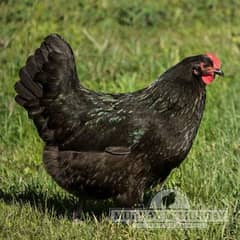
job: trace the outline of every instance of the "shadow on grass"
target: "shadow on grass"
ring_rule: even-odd
[[[12,204],[29,205],[35,209],[43,213],[48,213],[53,216],[60,218],[65,217],[69,219],[73,219],[73,215],[77,216],[81,219],[87,218],[89,219],[96,218],[100,220],[104,217],[109,216],[109,209],[116,207],[116,203],[111,200],[88,200],[85,204],[82,211],[79,207],[81,203],[80,199],[64,192],[58,192],[50,191],[42,186],[35,187],[35,185],[25,185],[24,190],[18,191],[20,190],[16,188],[12,188],[7,191],[0,189],[0,202],[1,200],[10,205]],[[144,197],[145,206],[151,197],[153,192],[148,192]]]
[[[37,190],[37,191],[30,186],[26,186],[24,191],[13,190],[9,191],[4,191],[0,189],[0,199],[9,205],[17,203],[21,205],[30,205],[34,208],[41,212],[45,213],[49,213],[49,214],[59,218],[66,217],[69,219],[73,219],[73,213],[77,214],[77,216],[82,216],[79,218],[96,218],[100,221],[105,215],[105,217],[109,215],[109,208],[114,207],[114,203],[109,200],[99,201],[95,201],[91,200],[87,201],[84,207],[82,213],[79,208],[80,202],[77,198],[67,194],[65,195],[61,193],[52,193]]]

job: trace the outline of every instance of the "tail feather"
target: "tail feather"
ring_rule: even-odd
[[[30,92],[29,89],[26,88],[22,82],[19,82],[15,84],[15,88],[16,92],[20,94],[20,95],[23,99],[28,100],[30,101],[34,99],[35,97],[30,89]]]
[[[43,93],[42,88],[42,86],[36,82],[32,81],[32,77],[30,76],[26,70],[26,68],[25,70],[24,68],[20,70],[19,74],[21,81],[21,82],[28,90],[32,92],[32,94],[36,96],[37,98],[41,98]]]
[[[30,118],[32,118],[42,139],[47,142],[54,142],[54,129],[50,129],[49,125],[55,125],[53,124],[48,124],[54,119],[50,119],[49,113],[51,113],[50,107],[60,93],[65,93],[72,85],[71,81],[75,81],[77,79],[75,69],[75,64],[72,51],[69,45],[59,36],[55,34],[52,34],[47,37],[33,55],[28,58],[24,67],[19,72],[20,81],[15,84],[15,88],[17,95],[15,98],[16,102],[27,110]]]

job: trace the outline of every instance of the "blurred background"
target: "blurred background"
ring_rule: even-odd
[[[166,0],[161,1],[147,0],[120,1],[100,0],[79,0],[73,1],[53,0],[32,1],[0,0],[0,7],[0,138],[0,238],[29,239],[33,236],[48,239],[74,238],[81,235],[83,239],[106,239],[110,236],[121,239],[236,239],[240,234],[240,192],[240,106],[239,102],[240,84],[240,73],[239,69],[240,53],[240,2],[235,0],[220,1]],[[138,230],[125,226],[119,226],[110,222],[106,215],[100,221],[87,216],[85,221],[75,224],[68,218],[70,210],[77,200],[61,190],[45,172],[41,159],[42,144],[32,123],[23,109],[16,105],[14,98],[15,94],[13,86],[18,79],[18,71],[24,65],[27,58],[40,44],[49,33],[59,33],[70,43],[75,55],[79,78],[83,85],[94,90],[108,92],[129,92],[145,87],[157,78],[160,74],[185,57],[213,51],[221,60],[226,77],[217,79],[207,89],[207,104],[203,120],[196,140],[190,154],[180,168],[174,171],[163,186],[158,186],[154,191],[164,188],[178,188],[188,196],[193,208],[201,207],[209,209],[229,209],[229,222],[222,225],[212,225],[204,230],[168,231],[164,229],[158,230]]]

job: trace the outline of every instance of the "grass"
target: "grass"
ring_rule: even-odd
[[[5,0],[0,2],[0,127],[0,239],[206,239],[240,239],[240,192],[240,107],[239,103],[240,81],[239,65],[240,47],[240,4],[235,0],[220,2],[215,0],[209,1],[158,1],[121,1],[95,0],[87,1],[82,0],[67,2],[62,0],[24,1]],[[18,71],[23,66],[28,55],[36,49],[44,37],[53,31],[61,34],[71,45],[75,53],[79,77],[83,85],[98,91],[119,92],[135,91],[150,83],[161,73],[184,57],[211,51],[216,53],[222,60],[226,78],[216,80],[208,89],[206,111],[197,138],[189,155],[179,169],[175,170],[164,184],[164,188],[177,188],[186,194],[193,208],[200,206],[210,209],[229,209],[229,223],[217,225],[210,225],[205,229],[174,230],[160,229],[135,229],[130,226],[118,225],[111,222],[106,213],[108,205],[104,203],[94,203],[88,208],[99,211],[100,217],[96,218],[86,212],[85,221],[74,222],[69,218],[77,200],[72,196],[60,189],[45,172],[41,159],[42,144],[32,123],[28,118],[26,112],[14,102],[14,84],[18,79]],[[104,210],[102,216],[100,209]]]

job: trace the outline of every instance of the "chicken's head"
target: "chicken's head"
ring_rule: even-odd
[[[197,76],[200,76],[203,82],[207,85],[211,83],[214,79],[216,74],[217,75],[224,76],[224,74],[222,70],[221,69],[221,63],[219,59],[212,53],[209,53],[205,54],[203,59],[199,64],[194,66],[193,69],[193,74]]]

